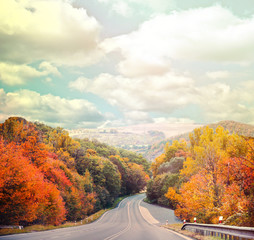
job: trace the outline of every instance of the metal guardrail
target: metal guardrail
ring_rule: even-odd
[[[0,225],[0,229],[23,229],[23,226],[11,225]]]
[[[231,226],[225,225],[204,224],[189,223],[186,223],[182,226],[181,230],[187,230],[191,231],[207,236],[216,236],[221,238],[222,239],[235,240],[235,239],[239,240],[248,239],[254,239],[254,228],[242,227]]]

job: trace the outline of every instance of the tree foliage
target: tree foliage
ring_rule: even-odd
[[[34,124],[22,118],[14,117],[7,119],[4,124],[0,124],[0,224],[21,224],[26,225],[38,223],[43,224],[52,224],[56,225],[61,224],[64,220],[74,221],[82,219],[95,211],[112,205],[115,199],[120,195],[137,192],[144,188],[148,179],[147,174],[142,167],[148,163],[137,154],[125,153],[130,155],[133,159],[123,158],[116,154],[120,154],[120,150],[95,141],[81,140],[73,139],[69,136],[68,132],[60,128],[52,128],[38,122]]]
[[[177,142],[170,146],[166,146],[164,154],[156,159],[152,167],[154,179],[149,182],[147,195],[148,199],[157,202],[160,200],[163,192],[161,186],[165,185],[166,181],[163,177],[165,173],[173,176],[178,172],[179,179],[172,185],[168,187],[167,191],[164,195],[168,200],[168,206],[174,208],[177,216],[183,219],[190,220],[196,217],[199,222],[208,223],[218,223],[218,217],[222,215],[225,219],[225,223],[229,224],[249,226],[253,226],[254,220],[254,206],[253,202],[254,196],[254,139],[241,136],[234,134],[230,134],[221,127],[218,127],[215,131],[208,127],[196,129],[190,136],[190,146],[182,148]],[[182,163],[178,162],[180,156],[176,157],[177,152],[181,154]]]

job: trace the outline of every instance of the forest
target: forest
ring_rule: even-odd
[[[33,123],[19,117],[11,117],[0,125],[0,224],[5,225],[13,225],[17,224],[26,226],[34,224],[53,225],[58,225],[66,221],[73,221],[80,220],[101,209],[110,207],[118,196],[123,196],[140,192],[145,187],[149,177],[149,163],[140,155],[122,149],[118,149],[96,141],[74,139],[69,136],[68,132],[60,128],[53,128],[37,122]]]
[[[170,207],[175,210],[175,215],[184,220],[192,222],[195,216],[199,223],[219,223],[219,216],[223,216],[223,223],[229,225],[250,226],[254,227],[254,138],[241,136],[235,133],[230,134],[227,130],[220,126],[215,130],[207,126],[202,128],[197,128],[190,134],[188,143],[183,139],[166,145],[163,153],[151,165],[153,177],[148,183],[147,190],[147,201]]]

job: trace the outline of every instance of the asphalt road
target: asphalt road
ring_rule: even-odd
[[[136,195],[125,199],[114,209],[105,213],[100,219],[93,223],[88,224],[75,227],[40,232],[36,232],[24,234],[20,234],[5,236],[1,236],[0,239],[11,240],[78,240],[111,240],[115,239],[122,240],[180,240],[186,239],[164,228],[159,227],[161,221],[165,221],[164,217],[158,214],[162,209],[158,207],[157,216],[152,216],[151,212],[156,212],[156,206],[152,206],[143,202],[144,195]],[[173,218],[168,221],[178,221],[172,214]],[[153,210],[150,212],[149,207]]]

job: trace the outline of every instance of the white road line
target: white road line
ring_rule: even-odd
[[[193,240],[193,238],[188,237],[182,234],[176,232],[167,228],[165,228],[166,230],[181,237],[187,240]]]
[[[114,234],[104,239],[105,240],[111,240],[115,239],[115,238],[120,236],[129,230],[131,227],[130,211],[130,202],[128,202],[128,223],[127,227],[117,233]]]
[[[101,221],[104,217],[106,215],[110,212],[108,211],[104,213],[96,222],[97,223]]]
[[[101,221],[104,217],[106,215],[110,212],[108,211],[104,213],[96,222],[97,223]],[[118,211],[120,207],[120,206],[127,198],[123,199],[118,205],[118,206],[116,210]],[[114,210],[113,208],[112,210]]]
[[[161,228],[158,226],[154,224],[160,223],[154,218],[153,218],[149,211],[149,210],[143,207],[139,204],[141,204],[142,199],[141,199],[138,204],[139,205],[139,209],[142,216],[148,223],[155,226],[156,227]],[[163,228],[170,232],[179,236],[187,240],[192,240],[192,238],[190,238],[182,234],[176,232],[167,228]],[[148,214],[148,217],[145,215]],[[144,216],[143,214],[144,212]],[[144,210],[145,209],[145,212]],[[147,210],[147,213],[146,211]]]
[[[140,205],[142,200],[142,199],[138,202],[139,210],[140,212],[145,221],[147,221],[149,224],[154,225],[159,223],[159,221],[158,221],[152,216],[147,208],[143,207]]]

